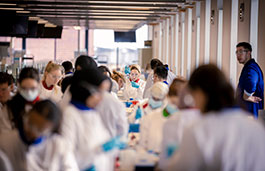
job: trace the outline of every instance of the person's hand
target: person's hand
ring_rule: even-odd
[[[243,98],[244,100],[254,103],[258,103],[263,100],[259,97],[255,96],[249,96],[244,93]]]
[[[137,88],[141,87],[139,85],[139,84],[133,81],[131,83],[132,87]]]
[[[167,150],[167,158],[170,158],[174,153],[177,149],[177,145],[168,145]]]
[[[124,71],[126,75],[130,74],[131,71],[129,65],[128,67],[126,64],[125,69]]]
[[[113,138],[102,145],[102,148],[104,152],[107,152],[113,150],[115,148],[122,149],[126,148],[127,144],[121,141],[120,142],[120,137],[118,136],[114,138]]]
[[[132,104],[132,102],[124,102],[126,106],[126,108],[129,108]]]
[[[142,116],[142,111],[139,106],[136,111],[135,120],[136,118],[136,120],[141,118]]]

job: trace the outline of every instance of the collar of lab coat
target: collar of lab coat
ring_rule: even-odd
[[[94,110],[93,109],[88,107],[84,104],[77,101],[73,101],[72,99],[71,104],[72,104],[77,108],[80,110],[88,110],[86,111],[90,110]]]
[[[49,88],[47,85],[45,81],[43,79],[42,83],[43,87],[48,90],[52,90],[54,86],[52,84]]]
[[[135,81],[134,82],[138,83],[140,79],[138,79]],[[131,78],[130,81],[132,81]]]
[[[163,83],[166,83],[164,84],[169,85],[167,81],[163,81]]]

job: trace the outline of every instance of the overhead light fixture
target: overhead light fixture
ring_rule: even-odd
[[[81,27],[79,26],[74,26],[73,28],[76,30],[81,30]]]
[[[29,11],[16,11],[16,13],[20,13],[27,14],[31,12]]]
[[[49,22],[43,19],[39,19],[38,22],[38,24],[45,24]]]
[[[12,10],[21,11],[25,9],[21,8],[16,8],[9,7],[5,8],[0,8],[0,10]]]
[[[32,21],[37,21],[41,19],[38,17],[29,17],[29,20]]]
[[[7,6],[16,6],[16,4],[6,3],[0,3],[0,5]]]
[[[51,23],[47,23],[46,22],[45,27],[49,27],[54,28],[58,26]]]

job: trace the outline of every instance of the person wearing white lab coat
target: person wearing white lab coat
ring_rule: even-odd
[[[179,100],[175,102],[179,110],[166,121],[163,128],[163,135],[161,148],[161,152],[159,156],[159,168],[163,170],[165,170],[167,166],[167,164],[171,156],[173,155],[174,151],[178,149],[180,142],[181,144],[183,132],[185,128],[190,126],[200,118],[200,114],[199,109],[195,108],[193,99],[189,92],[187,87],[185,87],[180,93]]]
[[[167,99],[168,97],[168,102],[165,108],[161,108],[143,117],[140,123],[141,123],[140,128],[140,141],[139,145],[144,148],[148,151],[152,151],[156,153],[160,153],[161,151],[161,145],[163,133],[163,127],[165,122],[171,117],[175,114],[178,109],[176,105],[178,104],[179,96],[180,93],[184,87],[186,82],[183,80],[179,79],[175,79],[171,85],[169,89]],[[154,85],[159,84],[161,84],[165,86],[167,86],[167,85],[161,82],[159,82]]]
[[[134,100],[142,100],[143,98],[143,93],[145,86],[145,81],[141,79],[140,80],[141,70],[139,65],[131,65],[130,70],[129,79],[126,79],[126,81],[123,93],[124,98],[127,100],[133,99]]]
[[[164,108],[167,104],[167,100],[166,96],[168,92],[168,86],[165,84],[161,82],[157,82],[159,83],[155,83],[151,88],[151,95],[152,97],[148,99],[145,99],[134,107],[134,110],[131,115],[129,115],[128,119],[129,123],[139,123],[142,117],[151,113],[155,110],[159,108]],[[158,102],[153,99],[159,99],[158,103],[155,102]]]
[[[40,90],[40,98],[43,99],[50,99],[57,103],[62,99],[63,94],[60,87],[57,84],[61,78],[63,73],[63,67],[60,65],[56,64],[51,61],[46,65],[46,67],[44,73],[44,77],[41,83]]]
[[[28,171],[30,167],[27,161],[27,154],[29,153],[28,148],[34,148],[33,146],[41,144],[51,137],[57,130],[60,124],[62,116],[59,110],[55,104],[48,100],[37,102],[25,117],[19,123],[17,129],[12,130],[0,133],[0,150],[5,153],[11,164],[14,170],[24,171]],[[64,170],[63,164],[61,161],[59,161],[53,165],[61,166],[59,170]],[[45,154],[45,149],[41,152]],[[41,165],[44,163],[40,162],[39,164]],[[62,157],[66,156],[64,154]]]
[[[152,85],[153,85],[154,81],[153,82],[154,73],[154,69],[158,66],[162,66],[163,64],[160,60],[155,58],[150,61],[150,65],[152,70],[148,75],[146,82],[146,84],[143,95],[143,98],[149,98],[150,94],[149,90]],[[175,77],[176,79],[176,75],[173,72],[169,70],[168,66],[166,66],[166,67],[168,71],[167,79],[165,81],[170,85],[173,81]]]
[[[159,66],[158,66],[154,69],[153,80],[154,83],[159,82],[161,82],[167,85],[168,87],[169,85],[167,81],[168,71],[166,67],[162,65],[161,65]],[[151,94],[151,88],[147,89],[149,90],[146,90],[145,94],[145,98],[150,98]]]
[[[98,112],[94,108],[100,103],[102,96],[98,89],[90,84],[85,80],[79,77],[79,81],[74,77],[78,76],[78,72],[76,72],[73,79],[76,80],[72,84],[70,88],[71,96],[72,94],[71,102],[68,106],[64,111],[64,116],[62,126],[62,134],[68,141],[70,150],[72,150],[75,156],[79,169],[83,170],[91,168],[95,168],[97,170],[112,170],[114,167],[111,159],[109,155],[104,152],[108,151],[113,149],[105,149],[105,144],[111,141],[111,137],[103,123],[101,118]]]
[[[111,136],[112,137],[120,136],[122,139],[127,140],[128,128],[129,127],[125,109],[125,105],[116,98],[111,94],[109,92],[105,91],[103,94],[103,98],[102,100],[96,108],[96,110],[99,114],[101,117],[104,124]]]
[[[246,171],[253,170],[257,171],[264,170],[265,166],[264,160],[265,156],[265,148],[264,144],[265,138],[265,131],[263,125],[257,121],[249,118],[250,114],[238,108],[234,108],[234,90],[222,72],[214,65],[209,64],[207,65],[202,65],[193,72],[189,81],[189,86],[191,89],[191,93],[195,101],[195,105],[199,108],[202,113],[202,118],[191,127],[187,128],[184,132],[181,144],[179,148],[170,159],[168,166],[165,170],[187,170],[191,171],[200,170],[225,170]]]

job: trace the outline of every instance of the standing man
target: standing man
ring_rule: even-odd
[[[258,116],[258,110],[263,109],[264,109],[264,86],[263,75],[262,71],[259,66],[252,57],[251,52],[252,52],[252,48],[250,44],[246,42],[239,42],[236,47],[236,51],[237,59],[239,63],[244,65],[240,76],[238,85],[237,90],[237,100],[238,98],[240,104],[244,105],[244,106],[249,112],[253,113],[254,117],[257,118]]]

